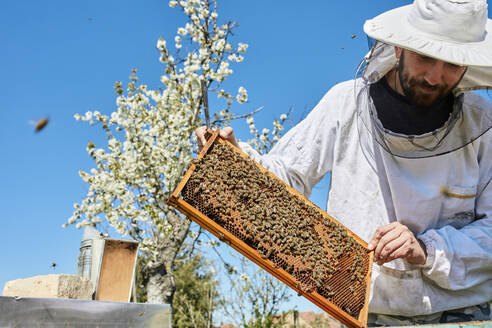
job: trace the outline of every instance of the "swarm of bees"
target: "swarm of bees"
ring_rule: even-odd
[[[275,268],[282,269],[297,280],[297,289],[305,293],[316,292],[330,300],[351,315],[358,314],[364,305],[365,289],[365,277],[368,271],[367,250],[354,239],[343,226],[323,215],[320,210],[292,192],[278,179],[261,171],[253,161],[240,155],[229,146],[221,143],[214,143],[205,157],[194,161],[195,169],[182,192],[183,199],[257,251],[264,260],[271,260]]]

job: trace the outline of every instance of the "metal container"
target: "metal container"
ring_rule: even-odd
[[[92,239],[86,239],[81,242],[80,252],[78,256],[77,267],[77,275],[91,280],[92,253]]]
[[[84,228],[80,249],[77,262],[77,275],[89,279],[93,282],[94,292],[96,288],[99,275],[101,259],[104,246],[104,239],[102,233],[97,230],[94,226],[90,225]]]
[[[116,302],[48,298],[25,298],[0,296],[0,327],[62,327],[66,328],[83,327],[134,327],[171,327],[171,307],[167,304],[124,303]]]

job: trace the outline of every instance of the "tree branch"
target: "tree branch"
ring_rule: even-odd
[[[255,114],[260,111],[264,109],[264,106],[261,106],[251,112],[246,114],[232,116],[227,119],[224,119],[214,120],[211,125],[218,124],[225,122],[226,120],[230,120],[244,118],[248,117]]]

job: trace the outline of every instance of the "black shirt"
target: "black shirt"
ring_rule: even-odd
[[[451,94],[443,99],[438,103],[430,107],[420,107],[414,104],[406,97],[398,93],[388,85],[386,78],[382,78],[377,82],[371,85],[369,91],[377,112],[378,117],[384,128],[396,133],[408,135],[419,135],[433,131],[443,126],[448,119],[453,109],[454,96]]]

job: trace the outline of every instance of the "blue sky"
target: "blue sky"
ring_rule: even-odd
[[[177,27],[184,25],[184,16],[179,10],[169,8],[167,1],[147,0],[137,2],[125,0],[49,1],[20,0],[4,2],[0,14],[1,73],[0,86],[0,216],[4,246],[0,256],[0,287],[8,280],[52,273],[75,273],[77,257],[82,231],[71,227],[64,229],[60,226],[71,216],[73,203],[80,202],[88,188],[78,176],[78,170],[89,170],[93,165],[84,148],[90,140],[98,146],[104,146],[104,136],[101,129],[73,119],[74,114],[96,109],[107,115],[116,108],[113,86],[117,80],[127,83],[131,68],[137,68],[140,80],[152,88],[161,87],[159,79],[163,71],[155,45],[159,36],[172,41]],[[313,107],[330,87],[339,82],[352,78],[359,62],[368,49],[362,26],[365,20],[387,10],[411,2],[398,0],[378,0],[338,1],[316,0],[308,1],[231,0],[219,2],[219,19],[239,22],[233,41],[250,44],[243,63],[233,65],[234,72],[227,84],[233,92],[241,85],[248,89],[249,101],[246,105],[233,105],[232,112],[246,113],[260,106],[265,109],[256,116],[257,128],[270,127],[273,119],[293,107],[293,121],[297,120]],[[312,200],[324,209],[328,184],[326,180],[313,191]],[[46,116],[50,118],[48,126],[38,134],[29,123]],[[245,121],[233,122],[238,138],[249,139]],[[51,268],[51,262],[57,263],[57,268]]]

